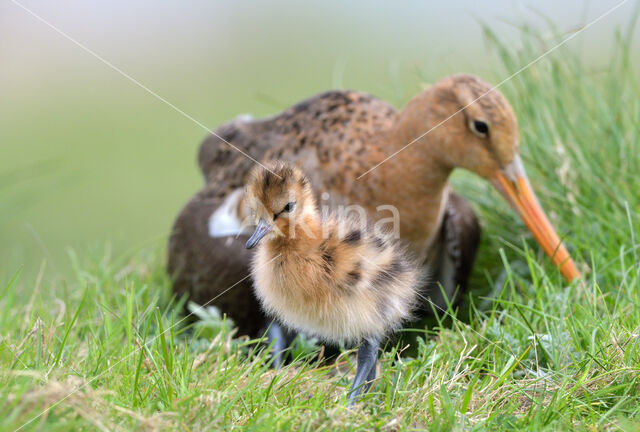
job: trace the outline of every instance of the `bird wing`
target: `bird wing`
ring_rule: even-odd
[[[481,230],[477,217],[468,202],[461,196],[452,192],[449,197],[444,217],[443,223],[446,260],[452,263],[453,274],[448,278],[443,278],[442,282],[443,286],[448,284],[454,289],[458,289],[458,296],[466,290],[467,284],[473,265],[480,238]],[[453,298],[453,290],[449,298]]]

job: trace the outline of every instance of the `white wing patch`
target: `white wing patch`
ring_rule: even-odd
[[[232,236],[251,233],[251,227],[243,223],[238,212],[239,206],[243,197],[243,188],[238,188],[228,195],[220,206],[214,212],[209,219],[208,225],[209,235],[212,237],[221,237]]]
[[[253,120],[253,116],[251,114],[245,113],[247,114],[242,114],[236,117],[236,120],[240,122],[247,123],[252,121]]]

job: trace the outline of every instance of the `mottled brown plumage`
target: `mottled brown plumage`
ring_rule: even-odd
[[[301,170],[292,165],[279,162],[268,162],[265,167],[256,166],[249,177],[246,189],[246,201],[256,227],[254,233],[247,242],[247,248],[257,247],[251,267],[255,292],[266,312],[287,327],[335,344],[344,343],[359,344],[358,367],[350,398],[351,404],[356,401],[360,389],[375,379],[375,366],[379,342],[410,317],[417,303],[424,280],[422,266],[410,256],[399,240],[394,237],[393,232],[369,222],[366,215],[361,219],[343,212],[329,212],[323,215],[317,207],[310,182]]]
[[[271,162],[266,164],[267,169],[256,165],[247,183],[246,199],[257,229],[247,243],[249,249],[259,243],[252,265],[254,288],[265,309],[289,327],[334,343],[355,343],[367,338],[380,339],[400,326],[411,314],[423,283],[422,272],[400,242],[395,239],[390,231],[344,212],[332,212],[322,216],[316,204],[311,184],[302,171],[289,164]]]
[[[352,91],[331,91],[306,100],[273,117],[257,120],[239,119],[221,126],[216,134],[261,162],[279,158],[294,163],[307,172],[317,194],[329,193],[328,205],[357,204],[363,206],[374,220],[389,217],[389,211],[375,211],[379,205],[393,205],[400,211],[400,236],[408,242],[413,252],[426,263],[431,263],[448,296],[452,296],[458,284],[463,292],[474,259],[480,228],[469,204],[450,190],[448,178],[454,168],[465,168],[492,182],[519,213],[545,250],[569,280],[580,275],[539,207],[529,187],[519,159],[517,121],[506,99],[477,77],[466,75],[446,77],[415,97],[399,112],[385,102],[363,93]],[[248,275],[248,259],[238,251],[243,241],[233,241],[227,246],[228,237],[210,238],[206,235],[209,214],[243,185],[254,163],[213,134],[202,143],[198,160],[207,185],[185,208],[174,225],[169,252],[169,272],[176,277],[176,291],[194,293],[200,300],[213,298],[238,280],[231,277],[219,277],[220,271]],[[248,309],[254,310],[256,320],[261,320],[247,283],[213,301],[233,317],[238,317]],[[438,309],[446,306],[435,283],[430,294]],[[229,217],[215,217],[216,226],[226,226]],[[242,208],[234,201],[227,204],[230,209]],[[261,327],[244,323],[236,318],[241,327]],[[368,171],[391,155],[395,155],[373,170]],[[241,220],[243,215],[236,210],[234,217]],[[426,303],[424,309],[429,312],[433,308]]]

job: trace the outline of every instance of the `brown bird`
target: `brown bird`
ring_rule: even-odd
[[[520,158],[517,120],[509,104],[502,94],[476,76],[456,75],[444,78],[412,99],[400,112],[387,103],[364,93],[352,91],[332,91],[310,98],[272,117],[254,120],[244,117],[223,125],[201,144],[198,160],[205,179],[205,187],[190,200],[176,220],[169,243],[168,271],[174,278],[174,291],[179,294],[188,293],[194,301],[202,303],[211,301],[235,320],[241,333],[258,335],[267,328],[248,279],[238,282],[249,273],[249,257],[244,248],[245,237],[237,237],[251,232],[240,224],[245,217],[241,192],[254,161],[282,160],[293,162],[307,173],[318,194],[328,193],[327,205],[357,204],[366,208],[371,218],[381,220],[392,215],[391,205],[398,210],[400,237],[407,241],[416,256],[434,271],[433,280],[441,284],[449,300],[454,301],[466,287],[478,245],[480,229],[476,216],[468,203],[451,190],[448,180],[453,169],[464,168],[491,182],[519,214],[536,239],[568,281],[581,276],[542,210],[528,181]],[[437,308],[446,308],[446,303],[436,283],[425,293]],[[425,304],[423,311],[431,311],[431,304]]]
[[[256,294],[268,314],[292,329],[316,336],[329,343],[359,343],[358,366],[349,396],[350,405],[356,401],[361,390],[367,388],[375,378],[379,344],[384,337],[401,326],[410,316],[415,306],[423,281],[421,265],[409,255],[390,230],[384,230],[368,221],[367,217],[357,218],[344,212],[320,215],[309,179],[295,166],[279,162],[270,162],[264,167],[256,166],[250,174],[246,189],[246,200],[256,226],[254,233],[247,241],[246,246],[248,250],[259,244],[251,268]]]

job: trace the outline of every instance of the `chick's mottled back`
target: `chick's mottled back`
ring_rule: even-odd
[[[265,310],[289,327],[321,338],[330,342],[354,342],[371,337],[379,338],[396,329],[410,316],[416,302],[422,281],[421,270],[399,242],[389,233],[374,229],[373,224],[338,213],[329,214],[323,219],[317,209],[310,182],[299,168],[282,163],[273,163],[254,169],[247,184],[247,202],[254,215],[258,228],[248,243],[249,248],[262,239],[252,264],[255,291]]]

